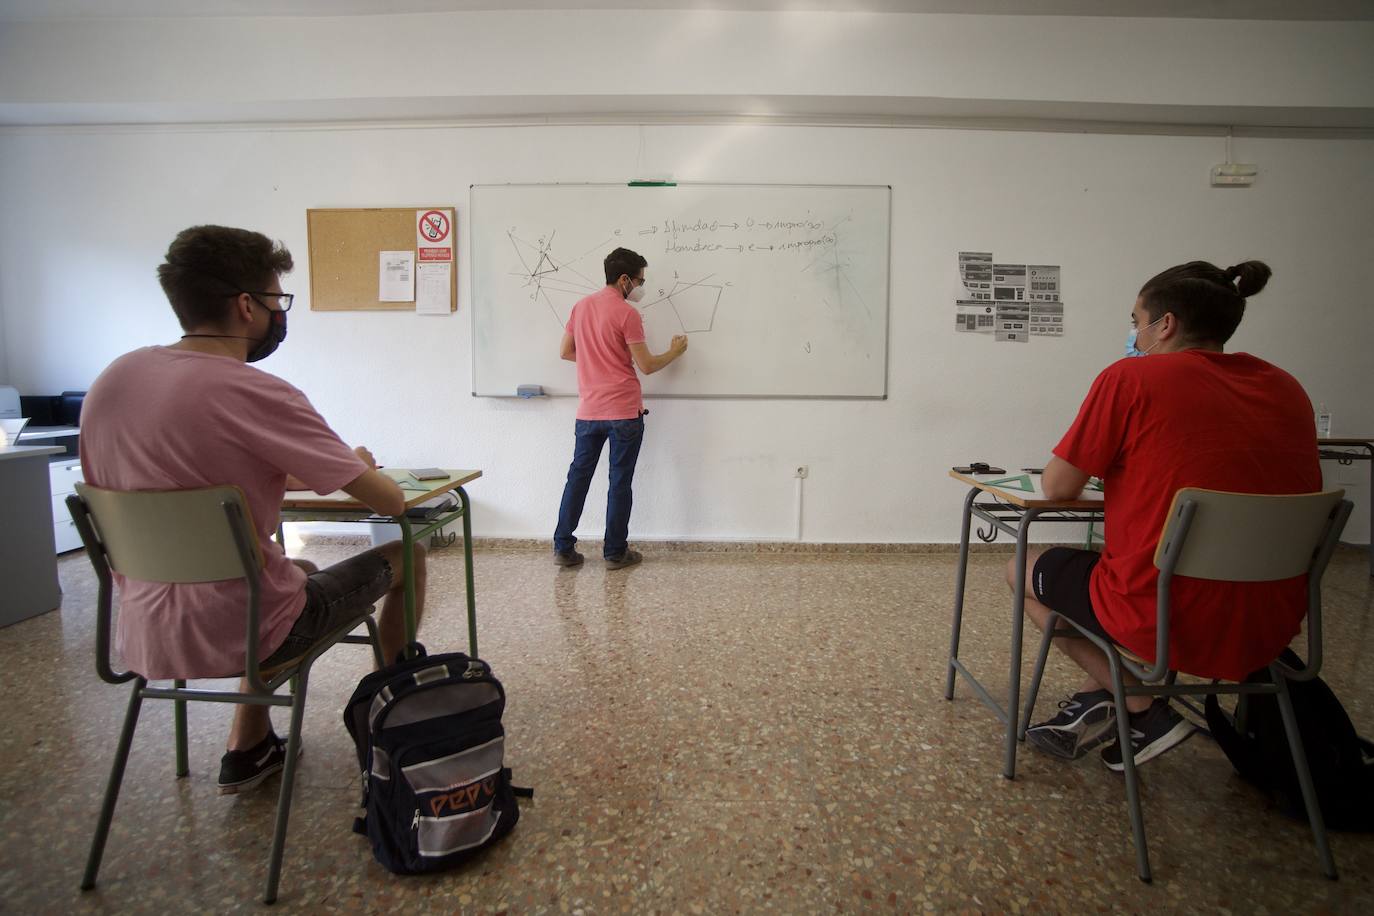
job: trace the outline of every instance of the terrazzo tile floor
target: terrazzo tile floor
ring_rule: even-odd
[[[1285,819],[1235,776],[1217,746],[1201,735],[1142,768],[1143,799],[1156,881],[1147,887],[1136,880],[1122,782],[1093,755],[1069,764],[1023,749],[1015,782],[1001,779],[1001,727],[965,685],[946,703],[943,684],[955,558],[952,554],[799,554],[656,551],[649,545],[643,567],[608,573],[593,561],[580,570],[558,570],[544,550],[479,549],[475,557],[481,648],[507,687],[507,763],[536,793],[512,835],[471,865],[434,877],[395,877],[373,862],[364,839],[349,832],[359,785],[340,708],[369,663],[362,647],[338,647],[316,666],[305,721],[305,740],[277,909],[289,912],[727,913],[912,912],[1374,912],[1374,835],[1334,834],[1339,882],[1321,877],[1306,825]],[[80,553],[59,562],[66,597],[62,610],[0,630],[0,685],[7,699],[0,739],[0,912],[211,913],[258,910],[278,782],[247,796],[220,797],[214,787],[230,709],[205,703],[190,707],[191,776],[175,780],[170,703],[146,703],[97,888],[76,890],[127,693],[97,680],[93,667],[94,578]],[[1374,734],[1373,592],[1362,552],[1339,551],[1325,582],[1327,677],[1363,734]],[[962,656],[994,691],[1004,691],[1008,596],[1000,576],[1005,554],[973,557]],[[432,652],[465,648],[462,553],[454,547],[431,555],[430,607],[421,636]],[[1054,660],[1039,709],[1046,714],[1078,681],[1065,662]],[[324,566],[360,548],[336,542],[308,542],[302,555]],[[1027,634],[1026,678],[1036,640]]]

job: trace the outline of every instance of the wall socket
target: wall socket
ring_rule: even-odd
[[[805,465],[800,465],[795,468],[794,477],[800,479],[804,479],[808,477],[809,473],[809,466]]]

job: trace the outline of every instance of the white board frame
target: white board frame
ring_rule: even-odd
[[[818,183],[715,182],[646,182],[643,186],[738,189],[822,189],[887,190],[887,209],[885,225],[888,247],[886,261],[886,297],[883,304],[882,393],[876,394],[694,394],[644,392],[643,399],[722,400],[839,400],[882,401],[888,398],[891,361],[892,273],[892,184]],[[562,188],[616,189],[636,186],[632,183],[606,182],[508,182],[504,183],[474,183],[469,186],[468,215],[470,255],[468,276],[470,307],[471,355],[471,392],[473,397],[520,399],[516,393],[478,393],[478,353],[477,302],[473,275],[477,268],[473,249],[478,218],[474,192],[481,189]],[[578,397],[574,392],[549,394],[544,397]]]

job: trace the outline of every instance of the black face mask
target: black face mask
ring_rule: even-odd
[[[246,357],[247,362],[252,363],[264,359],[273,354],[287,335],[287,313],[268,309],[270,316],[268,329],[262,338],[257,340]],[[240,335],[186,334],[181,339],[194,338],[242,339],[251,340],[255,339]],[[255,300],[255,304],[262,305]]]
[[[287,313],[279,311],[271,311],[269,326],[263,338],[257,342],[247,355],[246,361],[250,363],[257,362],[273,354],[287,335]]]

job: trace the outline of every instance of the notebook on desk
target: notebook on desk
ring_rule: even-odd
[[[30,418],[25,417],[9,418],[0,419],[0,428],[3,432],[3,445],[7,447],[17,445],[20,435],[28,424]]]

